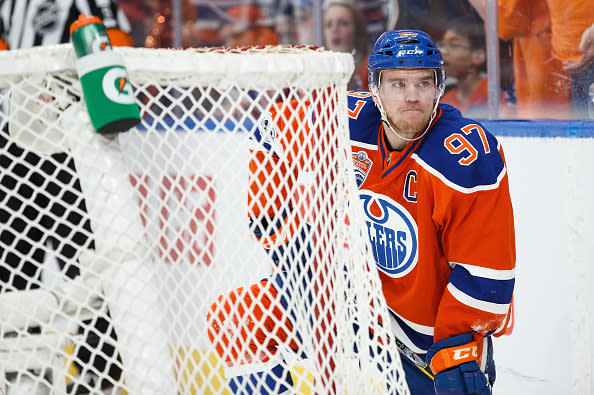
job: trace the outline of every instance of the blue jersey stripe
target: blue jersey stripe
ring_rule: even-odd
[[[501,280],[490,279],[471,275],[464,267],[457,265],[451,272],[449,277],[450,283],[463,293],[475,299],[488,302],[500,304],[510,304],[511,297],[515,282],[515,279]]]
[[[399,317],[391,310],[389,310],[390,313],[394,321],[393,321],[402,331],[414,346],[419,349],[425,351],[433,344],[433,335],[428,335],[420,332],[414,329],[410,326],[403,320]],[[404,342],[406,343],[405,339],[399,339]]]

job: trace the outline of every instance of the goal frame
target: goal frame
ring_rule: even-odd
[[[0,67],[0,89],[4,90],[3,100],[10,108],[3,112],[3,124],[8,126],[12,141],[45,157],[66,150],[74,159],[92,226],[95,248],[80,252],[76,257],[82,271],[78,279],[30,291],[17,291],[0,294],[0,309],[8,318],[2,325],[3,340],[0,344],[0,354],[10,357],[17,350],[31,344],[34,353],[41,349],[49,350],[53,362],[44,368],[52,372],[51,384],[55,386],[53,393],[65,393],[63,386],[55,382],[73,380],[65,368],[52,369],[60,358],[76,358],[63,353],[63,348],[77,339],[70,334],[78,322],[94,315],[105,315],[108,309],[117,335],[117,349],[122,361],[125,384],[117,383],[130,393],[195,393],[203,388],[189,377],[196,373],[186,370],[194,355],[184,355],[167,341],[172,335],[163,324],[168,319],[164,314],[163,300],[155,283],[155,269],[145,263],[154,261],[155,248],[147,249],[146,228],[150,216],[139,203],[139,191],[146,187],[141,174],[132,173],[126,157],[127,146],[119,135],[102,136],[94,132],[81,102],[60,107],[61,112],[48,128],[31,130],[31,124],[21,121],[11,108],[36,98],[37,91],[23,88],[19,98],[14,92],[23,80],[53,88],[45,82],[48,76],[74,72],[76,59],[71,44],[0,53],[0,63],[12,67]],[[288,88],[305,91],[332,88],[338,91],[335,115],[342,146],[338,152],[349,164],[346,104],[346,84],[353,70],[352,55],[327,52],[320,48],[300,46],[296,47],[254,47],[232,50],[221,48],[177,50],[134,48],[115,48],[123,57],[133,86],[154,86],[159,93],[162,86],[208,86],[222,92],[231,89],[264,91]],[[352,299],[340,309],[357,311],[364,306],[353,304],[371,299],[377,310],[358,318],[357,325],[374,327],[373,342],[365,335],[357,339],[359,348],[370,349],[381,343],[385,352],[377,361],[368,356],[357,360],[338,360],[334,381],[339,388],[358,393],[381,393],[386,390],[382,373],[373,372],[387,354],[399,384],[398,393],[406,393],[399,356],[388,330],[380,322],[389,322],[378,277],[368,250],[355,251],[362,267],[353,269],[363,276],[360,285],[351,289],[352,282],[345,281],[337,291]],[[165,108],[163,112],[175,116],[145,118],[134,133],[147,135],[175,129],[192,130],[183,114],[176,119],[176,109]],[[220,124],[231,125],[248,136],[258,119],[248,115],[237,120],[225,113]],[[213,383],[221,380],[218,362],[202,378]],[[18,369],[24,375],[33,368],[32,359],[39,360],[38,355],[22,362]],[[301,381],[312,393],[322,391],[315,379]],[[360,229],[353,225],[346,231],[352,244],[360,235]],[[27,334],[27,326],[41,325],[42,338]],[[82,91],[74,78],[64,97]],[[140,107],[161,105],[158,100],[153,101],[147,94]],[[352,194],[356,188],[353,180],[346,177],[345,186]],[[19,341],[8,344],[5,334],[13,331]],[[209,391],[223,391],[223,385],[204,384]],[[300,369],[311,375],[317,368],[306,363]],[[16,118],[25,125],[10,129]],[[196,340],[200,347],[209,348],[206,340]],[[240,105],[231,103],[232,111],[241,111]],[[183,147],[166,147],[165,151],[178,149],[184,151]],[[167,99],[174,98],[177,91],[173,89]],[[174,102],[173,107],[184,109],[181,104]],[[4,372],[15,367],[4,366]],[[206,122],[199,127],[209,128]]]

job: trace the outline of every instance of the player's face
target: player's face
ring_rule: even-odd
[[[435,102],[439,93],[435,83],[434,71],[430,69],[388,69],[382,71],[379,89],[379,94],[388,119],[399,132],[406,133],[408,137],[412,137],[427,126],[431,118]]]

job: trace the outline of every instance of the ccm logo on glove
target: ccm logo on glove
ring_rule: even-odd
[[[453,359],[456,361],[468,358],[469,356],[473,356],[475,360],[478,358],[477,349],[476,345],[472,345],[474,346],[452,350],[453,352]]]
[[[473,340],[472,342],[459,346],[441,349],[433,357],[430,363],[430,367],[434,374],[437,374],[444,370],[463,363],[477,360],[478,356],[477,345]]]

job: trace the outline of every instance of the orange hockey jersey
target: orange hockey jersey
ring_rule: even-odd
[[[368,92],[350,92],[349,99],[350,134],[355,177],[358,185],[368,239],[376,261],[385,296],[393,318],[392,327],[395,335],[415,352],[422,354],[436,341],[470,331],[483,336],[494,332],[502,327],[509,310],[515,279],[515,242],[513,216],[504,157],[499,142],[478,123],[462,117],[458,110],[445,104],[440,105],[436,121],[422,139],[411,142],[402,152],[390,151],[386,145],[380,115]],[[291,157],[297,153],[288,142],[297,140],[284,134],[288,130],[309,130],[305,128],[287,128],[277,114],[295,112],[291,118],[295,122],[316,117],[315,112],[295,103],[277,105],[269,119],[275,132],[255,135],[263,148],[260,158],[273,152],[275,143],[285,152],[285,163],[293,163]],[[261,174],[262,165],[252,161],[252,170]],[[264,206],[265,202],[251,199],[250,205]],[[303,164],[295,164],[292,171],[299,172]],[[282,211],[285,218],[291,210],[289,206]],[[275,208],[268,204],[270,217]]]

